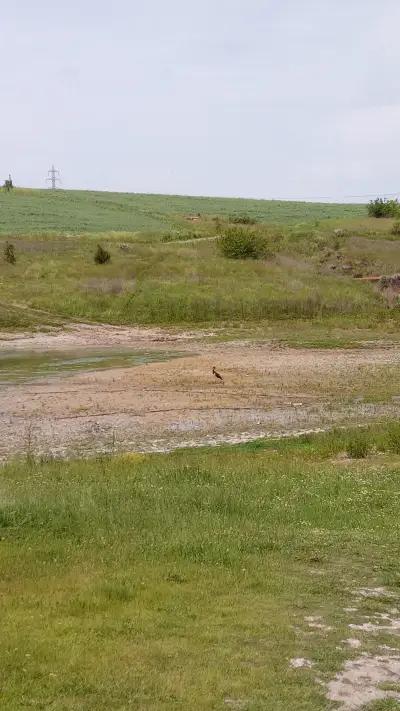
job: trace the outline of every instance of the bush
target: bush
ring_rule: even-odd
[[[259,259],[271,255],[266,239],[262,235],[255,231],[251,231],[241,228],[229,228],[218,239],[218,245],[222,254],[226,257],[234,259],[248,259],[246,258]]]
[[[97,244],[97,249],[95,254],[94,259],[97,264],[104,264],[109,262],[111,258],[111,254],[106,250],[99,244],[98,246]]]
[[[396,221],[393,225],[391,232],[392,235],[400,235],[400,221]]]
[[[347,444],[346,450],[346,454],[351,458],[358,459],[365,458],[368,454],[370,450],[370,444],[368,438],[368,433],[363,433],[359,432],[354,434]]]
[[[394,217],[399,216],[400,212],[400,207],[399,203],[397,199],[393,199],[389,200],[380,198],[376,198],[375,200],[369,202],[368,207],[368,214],[373,217],[380,218],[385,217],[383,218]]]
[[[15,264],[16,263],[16,259],[14,245],[10,243],[7,242],[5,246],[4,253],[4,257],[5,261],[11,264]]]
[[[253,218],[248,215],[244,214],[245,215],[230,215],[229,218],[229,222],[235,224],[250,225],[254,225],[257,221]]]

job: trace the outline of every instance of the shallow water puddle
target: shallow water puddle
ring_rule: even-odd
[[[161,362],[181,357],[188,354],[172,351],[134,350],[128,349],[120,350],[109,349],[105,351],[84,349],[66,353],[53,352],[39,353],[35,352],[5,351],[0,353],[0,387],[13,383],[28,383],[35,379],[50,376],[71,374],[80,371],[90,371],[123,367],[132,367],[155,362]]]

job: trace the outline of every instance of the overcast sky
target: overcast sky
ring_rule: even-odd
[[[351,195],[400,192],[400,0],[134,0],[3,0],[0,19],[1,75],[0,179],[10,172],[18,185],[42,187],[52,161],[61,171],[64,188],[274,198],[329,197],[333,199]]]

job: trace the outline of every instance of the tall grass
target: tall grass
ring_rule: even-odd
[[[65,316],[127,324],[134,323],[152,324],[215,323],[223,321],[256,321],[266,319],[309,319],[336,316],[382,315],[388,310],[385,301],[367,285],[345,278],[320,273],[318,263],[311,258],[306,264],[303,257],[293,257],[285,263],[278,258],[258,261],[229,260],[220,255],[214,242],[203,241],[189,244],[129,243],[129,251],[121,251],[116,244],[112,245],[112,262],[101,266],[102,289],[87,289],[99,276],[99,267],[93,264],[93,239],[81,237],[72,250],[57,250],[58,240],[47,238],[33,241],[38,250],[33,253],[21,245],[17,264],[13,265],[12,276],[0,263],[0,302],[22,304]],[[121,289],[115,290],[111,285],[121,283]]]
[[[332,679],[345,659],[340,642],[348,630],[349,616],[342,609],[351,605],[356,587],[375,585],[398,585],[398,461],[337,463],[331,459],[350,435],[345,432],[282,442],[260,442],[236,448],[178,452],[163,456],[130,455],[89,461],[9,463],[0,474],[1,591],[2,609],[0,624],[2,651],[0,666],[2,707],[14,711],[23,707],[100,709],[125,708],[208,711],[245,699],[253,710],[283,711],[290,707],[313,711],[325,708],[324,690],[309,673],[290,671],[289,659],[302,655],[314,660],[320,679]],[[304,617],[319,614],[332,628],[328,635],[311,634]],[[370,432],[373,438],[386,434],[384,429]],[[366,600],[368,615],[376,601]]]
[[[397,515],[397,498],[388,499],[378,518],[369,497],[376,482],[376,469],[367,474],[366,490],[360,493],[357,471],[349,478],[330,460],[352,443],[368,443],[368,448],[353,456],[363,458],[373,449],[398,454],[399,428],[397,423],[388,423],[358,430],[337,430],[319,435],[305,435],[297,439],[276,441],[266,440],[235,447],[225,446],[217,450],[179,451],[169,455],[123,455],[90,461],[13,463],[3,467],[1,482],[0,526],[8,537],[54,537],[83,542],[90,547],[105,536],[110,544],[127,547],[147,558],[172,557],[211,563],[237,565],[248,555],[274,549],[289,555],[304,542],[295,538],[294,529],[305,527],[331,529],[339,517],[367,531],[378,526],[400,525]],[[379,472],[380,492],[396,483],[395,471]],[[364,497],[365,507],[360,505],[359,495]]]

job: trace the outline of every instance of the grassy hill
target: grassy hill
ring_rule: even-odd
[[[273,258],[266,260],[233,260],[224,258],[218,251],[215,240],[169,243],[132,241],[123,243],[123,251],[117,237],[102,242],[111,252],[111,263],[97,266],[93,259],[97,239],[84,235],[79,237],[22,237],[13,239],[18,260],[15,265],[0,263],[0,302],[26,305],[68,317],[89,319],[118,324],[185,324],[230,322],[288,318],[308,318],[338,314],[356,316],[360,313],[379,313],[383,305],[369,285],[361,284],[351,277],[330,272],[318,259],[324,248],[309,231],[302,238],[294,231]],[[332,238],[326,235],[326,246]]]
[[[363,205],[332,205],[228,199],[56,191],[17,190],[10,194],[0,192],[0,328],[31,327],[53,322],[61,317],[121,324],[208,325],[245,324],[248,331],[256,323],[307,319],[353,323],[368,327],[385,321],[397,324],[397,311],[372,285],[355,280],[354,276],[400,272],[400,244],[398,236],[391,233],[393,221],[368,218]],[[220,253],[217,242],[219,233],[229,228],[231,215],[247,215],[256,221],[255,225],[240,229],[256,231],[270,243],[270,253],[267,259],[258,260],[228,259]],[[94,254],[98,242],[111,252],[110,264],[95,265]],[[2,257],[7,240],[15,246],[16,264],[7,264]],[[194,223],[188,218],[199,213]]]
[[[365,214],[365,206],[354,204],[334,204],[238,199],[137,194],[79,191],[61,191],[17,189],[10,193],[0,192],[0,233],[10,233],[57,231],[65,232],[150,231],[163,230],[180,222],[183,216],[192,213],[226,216],[233,214],[245,213],[262,222],[283,223],[289,224],[327,219],[356,218]]]

